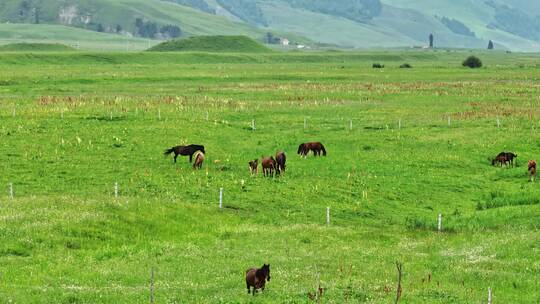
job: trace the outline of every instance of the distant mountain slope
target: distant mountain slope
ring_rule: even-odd
[[[256,38],[263,38],[263,31],[243,23],[230,21],[226,18],[204,12],[195,7],[194,8],[160,0],[68,0],[64,1],[50,0],[0,0],[0,22],[21,23],[38,23],[59,24],[83,28],[98,31],[122,34],[122,35],[145,36],[149,38],[166,38],[172,34],[166,31],[168,26],[174,26],[179,28],[182,36],[195,35],[245,35]],[[185,3],[197,3],[192,0]],[[137,19],[140,19],[140,23],[137,27]]]
[[[102,33],[71,27],[59,25],[39,24],[0,24],[0,44],[5,44],[21,42],[34,43],[59,43],[67,45],[80,50],[104,50],[115,51],[138,50],[143,50],[157,43],[151,40],[133,37],[124,37],[113,34]]]
[[[540,51],[540,1],[522,0],[456,0],[448,1],[418,0],[171,0],[0,0],[0,23],[39,23],[58,24],[117,34],[121,37],[134,36],[161,40],[196,35],[245,35],[260,41],[265,40],[270,43],[279,43],[282,37],[292,41],[292,45],[316,42],[324,44],[364,48],[426,46],[428,34],[434,33],[436,47],[473,48],[486,48],[489,40],[494,41],[496,48],[523,51]]]

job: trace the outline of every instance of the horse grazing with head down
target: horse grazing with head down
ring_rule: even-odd
[[[179,146],[173,147],[164,151],[164,155],[166,156],[172,153],[174,153],[174,160],[175,164],[178,156],[178,155],[187,156],[189,156],[189,161],[191,164],[193,156],[195,152],[200,151],[204,154],[206,153],[205,150],[204,146],[200,145],[195,145],[191,144],[193,145],[183,146]]]
[[[274,172],[276,169],[276,160],[274,159],[275,158],[271,156],[267,158],[262,157],[262,165],[263,175],[266,176],[273,176]]]
[[[278,151],[276,154],[275,161],[276,159],[276,174],[280,174],[284,172],[285,172],[286,164],[286,156],[284,152],[282,151]]]
[[[513,168],[514,164],[514,159],[517,158],[517,155],[513,153],[509,152],[500,152],[492,161],[492,165],[494,165],[499,164],[500,166],[507,165],[512,165]]]
[[[325,148],[323,144],[319,142],[310,142],[306,143],[303,143],[299,145],[297,153],[302,156],[306,158],[310,151],[313,151],[315,157],[316,156],[320,156],[322,151],[323,156],[326,156],[327,153]]]
[[[204,153],[200,151],[199,150],[197,154],[196,152],[195,163],[194,161],[193,168],[196,169],[201,169],[205,158]]]
[[[248,291],[248,295],[251,291],[251,287],[253,287],[252,294],[255,295],[257,289],[264,291],[265,287],[266,281],[270,281],[270,264],[265,264],[260,268],[251,268],[246,271],[246,284]]]

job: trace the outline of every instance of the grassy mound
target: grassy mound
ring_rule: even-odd
[[[150,48],[149,51],[164,52],[193,51],[216,52],[233,52],[252,53],[269,52],[270,50],[254,40],[245,36],[195,36],[187,38],[167,41]]]
[[[62,44],[56,43],[13,43],[1,46],[0,47],[0,51],[15,52],[53,52],[70,51],[74,51],[75,49],[71,47]]]

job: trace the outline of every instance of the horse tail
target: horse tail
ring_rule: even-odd
[[[323,156],[326,156],[327,154],[327,153],[324,146],[321,144],[321,148],[323,152]]]
[[[164,152],[164,156],[167,156],[174,152],[175,148],[173,147],[169,149],[166,149]]]

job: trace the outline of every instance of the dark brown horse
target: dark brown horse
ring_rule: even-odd
[[[172,153],[174,153],[174,160],[175,164],[178,156],[178,155],[187,156],[189,155],[189,160],[190,164],[192,162],[193,154],[198,151],[200,151],[204,154],[206,153],[205,150],[204,146],[200,145],[195,145],[191,144],[193,145],[183,146],[179,146],[173,147],[164,151],[164,155],[166,156]]]
[[[205,158],[204,153],[200,151],[198,151],[197,155],[196,153],[195,161],[193,165],[193,168],[196,169],[201,169]]]
[[[249,162],[249,167],[251,174],[255,174],[255,176],[258,172],[258,159],[254,159],[254,160]]]
[[[513,168],[514,164],[514,159],[517,158],[517,155],[513,153],[509,152],[500,152],[492,161],[492,165],[494,165],[499,164],[500,166],[507,165],[512,165]]]
[[[320,156],[322,151],[324,157],[327,154],[325,148],[322,143],[318,142],[310,142],[306,143],[303,143],[299,145],[297,153],[306,158],[310,151],[313,151],[315,157],[316,156]]]
[[[273,176],[276,169],[276,160],[271,156],[267,158],[262,157],[262,165],[263,175],[266,176]]]
[[[270,281],[270,264],[264,264],[260,269],[256,268],[251,268],[246,271],[246,286],[248,290],[248,295],[251,291],[250,288],[253,287],[252,294],[255,295],[257,289],[264,291],[265,287],[266,281]]]
[[[286,164],[286,156],[284,152],[282,151],[278,151],[276,154],[275,161],[276,159],[276,174],[280,174],[285,172]]]

